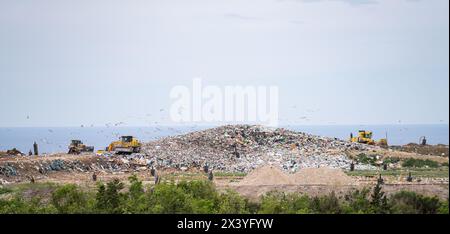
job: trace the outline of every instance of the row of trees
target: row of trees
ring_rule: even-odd
[[[354,191],[343,197],[337,197],[334,193],[319,197],[313,197],[292,193],[288,194],[277,192],[273,192],[263,196],[259,203],[251,202],[233,191],[228,191],[224,193],[219,193],[210,181],[187,181],[178,183],[166,182],[145,189],[142,183],[135,175],[129,178],[130,186],[126,188],[120,180],[114,180],[106,184],[99,184],[96,192],[87,192],[74,185],[58,186],[52,193],[50,199],[36,197],[32,199],[24,199],[20,194],[7,198],[0,199],[0,213],[97,213],[120,214],[143,213],[169,214],[184,213],[217,214],[277,214],[281,213],[286,214],[330,213],[335,214],[355,213],[384,214],[395,213],[422,214],[449,213],[448,200],[442,201],[435,197],[429,197],[406,191],[399,192],[388,197],[382,190],[381,183],[371,189]]]

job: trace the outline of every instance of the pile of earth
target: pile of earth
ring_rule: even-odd
[[[294,182],[290,176],[279,169],[273,166],[264,166],[259,168],[258,168],[249,173],[244,179],[239,182],[239,185],[252,185],[256,186],[261,185],[290,185],[294,184]]]
[[[300,170],[292,176],[296,184],[309,185],[355,185],[356,181],[349,176],[345,174],[342,170],[338,169],[328,168],[323,167],[319,168],[305,168]]]
[[[162,139],[144,144],[142,152],[151,166],[167,168],[201,168],[206,164],[213,170],[232,172],[249,172],[263,165],[276,165],[285,171],[294,172],[302,168],[319,167],[324,167],[348,169],[352,161],[347,156],[346,151],[364,151],[373,150],[375,146],[353,143],[337,139],[311,135],[306,133],[292,131],[281,128],[273,128],[251,125],[227,125],[220,127]],[[376,168],[369,165],[357,164],[355,170],[368,170]]]

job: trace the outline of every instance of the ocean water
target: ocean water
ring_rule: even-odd
[[[66,152],[71,139],[80,139],[87,145],[94,146],[96,150],[103,149],[111,142],[118,139],[122,135],[132,135],[144,142],[155,140],[163,137],[177,135],[209,128],[208,126],[174,127],[161,126],[161,127],[95,127],[53,128],[0,128],[0,150],[4,151],[8,149],[16,148],[26,153],[33,148],[33,143],[37,141],[40,153]],[[374,139],[384,138],[387,132],[388,141],[390,145],[401,145],[413,142],[418,144],[420,136],[426,136],[429,144],[449,144],[449,125],[400,125],[353,125],[289,126],[280,126],[288,129],[318,135],[348,140],[350,132],[356,133],[361,129],[374,131]]]

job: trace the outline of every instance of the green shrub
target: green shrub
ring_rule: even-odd
[[[38,214],[57,213],[53,206],[49,206],[41,201],[43,200],[39,198],[35,198],[28,200],[26,200],[16,195],[13,199],[7,200],[0,199],[0,213],[3,214]]]
[[[405,191],[400,192],[395,194],[390,198],[390,202],[393,212],[393,213],[410,214],[435,214],[441,207],[441,203],[437,197],[426,197],[422,195],[417,194],[413,192]]]
[[[319,197],[315,197],[312,201],[310,207],[310,208],[314,213],[327,214],[338,214],[343,213],[344,210],[334,192],[334,191],[330,194],[325,196]]]
[[[361,154],[358,154],[356,159],[357,161],[358,162],[364,164],[376,165],[376,155],[367,155],[363,153],[359,153]]]
[[[440,214],[449,214],[449,202],[447,198],[447,201],[441,203],[441,205],[438,210],[437,213]]]
[[[11,189],[3,187],[0,187],[0,195],[8,193],[11,193],[13,191]]]
[[[389,164],[394,164],[400,162],[400,158],[394,157],[388,157],[390,158],[385,158],[383,161],[384,163]]]
[[[346,202],[345,213],[361,214],[366,213],[373,213],[373,211],[371,205],[370,200],[368,199],[370,191],[369,189],[365,188],[366,189],[358,190],[351,192],[344,197]]]
[[[126,213],[144,213],[148,211],[147,198],[144,189],[142,181],[139,180],[136,175],[134,175],[130,177],[129,178],[130,185],[128,193],[124,194],[123,198],[126,200],[121,202],[125,204],[121,204],[121,212]]]
[[[338,198],[334,192],[328,195],[313,198],[295,193],[272,192],[262,196],[259,202],[250,202],[235,191],[226,191],[220,194],[210,181],[199,181],[181,182],[177,184],[173,182],[164,182],[145,190],[142,182],[135,176],[131,176],[129,189],[124,191],[124,185],[117,179],[106,184],[99,184],[96,194],[85,192],[75,185],[53,186],[50,198],[41,196],[33,196],[28,200],[21,190],[13,190],[8,195],[0,197],[0,213],[14,214],[59,213],[130,213],[197,214],[282,214],[329,213],[333,214],[350,213],[358,214],[363,213],[395,213],[418,214],[449,214],[448,200],[442,202],[436,197],[430,197],[403,191],[387,197],[382,190],[381,184],[377,184],[372,190],[368,189],[358,190],[349,193],[342,198]]]
[[[117,178],[112,181],[108,182],[106,186],[104,184],[100,184],[96,195],[96,207],[100,213],[105,213],[103,212],[115,214],[121,213],[121,203],[124,198],[124,194],[119,192],[124,188],[123,182],[122,184]]]
[[[293,213],[288,209],[290,208],[286,198],[286,195],[284,193],[276,192],[270,192],[262,197],[261,202],[259,213],[262,214],[280,214]]]
[[[150,212],[160,214],[171,214],[188,213],[192,213],[191,196],[183,191],[184,190],[173,183],[163,183],[155,186],[150,194],[149,199]]]
[[[87,212],[86,208],[87,204],[86,194],[79,190],[77,186],[72,184],[68,184],[70,185],[65,185],[56,189],[52,194],[51,202],[58,212],[59,213],[67,214],[68,213],[80,213]]]
[[[405,160],[402,164],[403,167],[414,167],[419,168],[426,167],[435,168],[439,167],[439,163],[428,159],[425,160],[419,159],[410,158],[410,159]]]
[[[387,196],[386,195],[382,190],[381,182],[378,182],[374,188],[372,193],[370,197],[371,199],[370,203],[371,207],[371,211],[378,214],[383,214],[388,213],[390,212],[390,208],[388,202]]]
[[[236,192],[231,190],[229,190],[225,193],[221,194],[219,198],[218,213],[223,214],[245,214],[250,213],[250,212],[247,206],[248,202],[243,198]]]
[[[213,183],[209,181],[193,181],[185,182],[187,181],[183,181],[179,183],[178,182],[177,186],[182,189],[185,193],[190,194],[193,198],[198,199],[207,199],[214,200],[218,199],[218,193],[217,193]]]

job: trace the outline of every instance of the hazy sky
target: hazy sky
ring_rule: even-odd
[[[280,118],[282,123],[313,124],[384,124],[407,123],[449,123],[449,0],[210,0],[104,1],[97,0],[51,1],[0,0],[0,126],[84,126],[123,122],[127,125],[145,125],[168,121],[169,91],[175,85],[192,85],[193,77],[201,77],[206,85],[277,85],[280,91]]]

